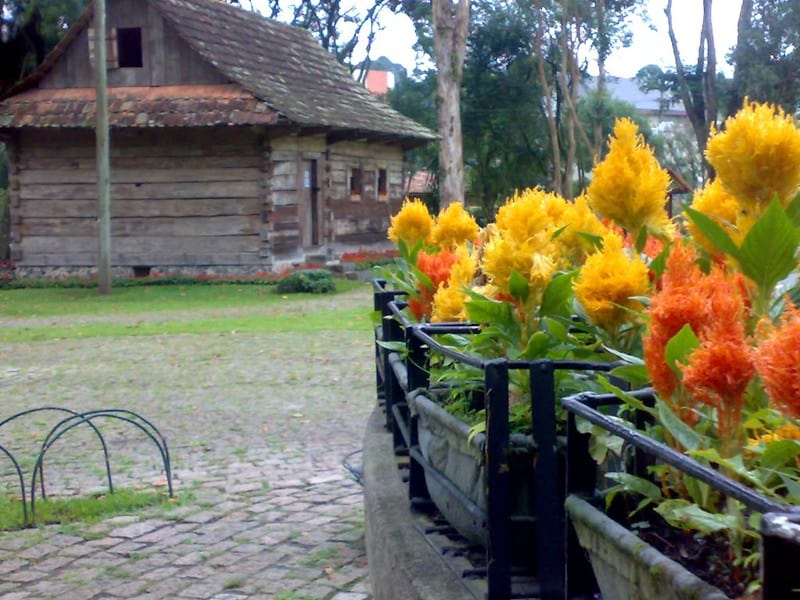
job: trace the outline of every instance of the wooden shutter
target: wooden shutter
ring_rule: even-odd
[[[107,69],[118,69],[118,55],[117,32],[117,28],[111,28],[107,33],[106,48]],[[87,29],[88,37],[88,46],[90,63],[93,68],[95,65],[95,31],[93,25]]]

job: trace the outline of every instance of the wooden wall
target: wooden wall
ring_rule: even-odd
[[[337,144],[330,147],[328,154],[327,169],[331,242],[348,246],[369,244],[386,240],[391,215],[399,211],[403,198],[403,153],[399,148],[383,145],[350,142]],[[350,173],[353,168],[361,169],[363,180],[362,194],[358,200],[350,194]],[[379,198],[376,190],[378,173],[382,168],[387,172],[388,193],[385,198]]]
[[[113,132],[111,142],[112,263],[116,266],[151,266],[258,265],[264,262],[262,243],[265,217],[264,204],[267,184],[261,136],[249,130],[223,129],[210,131],[157,129]],[[51,132],[24,132],[13,146],[11,212],[15,262],[21,266],[72,266],[97,264],[96,183],[93,133],[61,131],[57,137]]]
[[[303,172],[310,160],[316,161],[319,191],[319,237],[321,246],[342,246],[365,245],[386,241],[390,215],[398,211],[403,199],[403,153],[399,148],[362,142],[343,142],[327,146],[324,135],[312,136],[287,136],[270,140],[269,238],[270,253],[276,259],[302,258],[303,254],[318,251],[311,242],[309,215],[310,206]],[[359,199],[354,199],[350,192],[350,173],[356,167],[365,175],[365,183]],[[385,198],[379,198],[376,190],[378,173],[381,168],[387,172],[388,193]]]
[[[120,27],[140,27],[142,31],[142,50],[143,66],[139,68],[113,68],[108,70],[108,86],[136,86],[227,83],[227,78],[201,59],[177,34],[152,7],[139,0],[113,0],[108,5],[107,25],[109,29]],[[43,88],[94,87],[94,81],[89,51],[89,30],[84,30],[55,65],[53,69],[38,85]]]
[[[324,135],[302,136],[291,135],[275,137],[269,141],[269,178],[270,185],[268,205],[269,246],[272,257],[301,259],[307,248],[313,252],[311,241],[306,231],[307,206],[308,200],[304,171],[308,161],[317,160],[319,195],[319,205],[323,220],[325,211],[325,182],[321,179],[324,172],[326,142]],[[327,236],[322,232],[322,241],[327,240]]]
[[[385,241],[390,218],[402,203],[402,150],[393,147],[363,143],[339,143],[328,146],[324,135],[303,136],[258,132],[249,128],[192,129],[133,129],[111,132],[111,164],[112,264],[116,267],[150,267],[168,271],[222,267],[249,272],[272,269],[275,263],[303,262],[306,256]],[[19,133],[11,144],[10,195],[13,259],[20,268],[91,267],[97,264],[96,180],[95,141],[91,131],[33,131]],[[317,236],[311,234],[310,182],[305,173],[312,160],[317,166]],[[366,174],[362,194],[356,199],[350,193],[349,176],[354,167]],[[387,172],[388,195],[379,198],[375,188],[379,169]]]

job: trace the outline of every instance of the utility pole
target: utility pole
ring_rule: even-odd
[[[100,294],[111,294],[111,245],[110,222],[110,180],[109,135],[107,89],[106,6],[105,0],[95,0],[94,26],[95,34],[96,119],[96,142],[97,188],[98,201],[97,208],[98,234],[98,281]]]

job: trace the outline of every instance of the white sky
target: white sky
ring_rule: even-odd
[[[646,0],[647,8],[654,31],[638,20],[632,24],[634,34],[632,47],[618,50],[610,57],[607,65],[608,74],[632,78],[643,65],[656,64],[664,68],[675,68],[667,32],[666,18],[663,12],[668,0]],[[413,26],[407,17],[384,10],[381,14],[381,23],[385,29],[378,32],[370,54],[373,60],[385,55],[394,62],[402,64],[411,73],[415,69],[417,58],[412,50],[416,39]],[[700,26],[702,18],[702,0],[673,0],[673,19],[684,65],[694,65],[697,59]],[[736,43],[737,23],[741,0],[715,0],[713,7],[714,31],[718,68],[730,76],[733,71],[725,62],[725,56]],[[357,7],[369,4],[369,0],[349,0],[350,5]],[[254,5],[258,8],[259,0],[253,0]],[[345,0],[343,7],[349,5]]]

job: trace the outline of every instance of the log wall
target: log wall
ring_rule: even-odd
[[[331,243],[347,246],[357,246],[386,241],[391,215],[399,211],[403,198],[403,153],[399,148],[383,145],[350,142],[333,145],[329,150],[327,163],[328,197]],[[362,178],[361,194],[357,196],[350,193],[350,175],[353,169],[360,169]],[[379,196],[377,188],[379,170],[385,170],[387,178],[387,196]]]
[[[264,264],[261,236],[264,207],[264,169],[261,137],[249,130],[175,131],[163,129],[112,132],[111,146],[112,263],[116,266],[150,266],[167,267],[217,265],[250,266]],[[12,210],[12,233],[15,262],[21,266],[89,266],[97,264],[96,178],[93,135],[89,132],[62,132],[57,136],[43,132],[25,132],[14,146]]]

